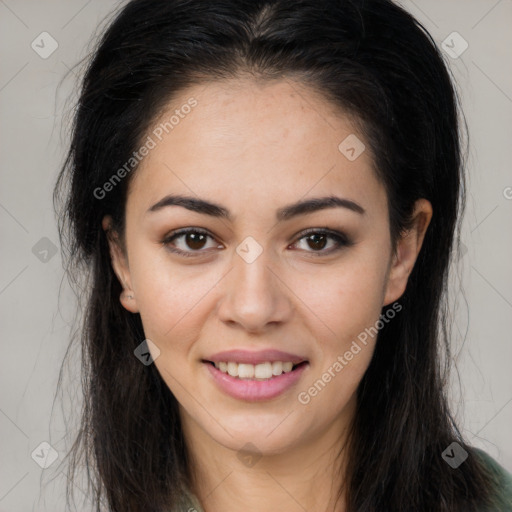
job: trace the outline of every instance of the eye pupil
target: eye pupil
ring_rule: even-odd
[[[313,246],[310,247],[312,248],[319,249],[323,249],[325,246],[326,237],[325,234],[321,234],[315,233],[316,234],[311,234],[308,238],[308,242],[313,242]],[[320,243],[318,242],[318,238],[322,239]]]
[[[204,244],[204,241],[205,235],[200,233],[187,233],[186,236],[187,239],[186,242],[189,247],[193,249],[201,249]],[[200,241],[199,240],[200,238],[204,238]],[[199,246],[193,244],[196,244],[199,243]]]

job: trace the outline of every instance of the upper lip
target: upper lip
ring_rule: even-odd
[[[249,351],[242,349],[233,349],[235,350],[222,351],[207,357],[204,361],[210,361],[215,363],[224,362],[235,362],[255,365],[260,363],[280,361],[283,362],[291,362],[294,364],[298,364],[304,361],[308,361],[304,357],[294,354],[272,349],[268,349],[259,351]]]

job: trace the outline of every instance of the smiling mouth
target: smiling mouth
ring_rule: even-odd
[[[243,380],[264,381],[273,379],[287,373],[293,372],[297,369],[308,364],[308,361],[303,361],[294,365],[292,362],[280,361],[266,362],[254,365],[252,364],[238,363],[230,361],[215,363],[204,359],[203,362],[211,365],[221,372],[236,379]]]

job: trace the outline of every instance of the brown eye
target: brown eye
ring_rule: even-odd
[[[189,248],[197,250],[202,249],[205,243],[206,239],[206,235],[199,233],[191,233],[183,234],[185,243]]]
[[[211,235],[204,231],[196,228],[197,229],[184,229],[171,234],[162,241],[162,243],[169,251],[186,256],[197,256],[206,251],[205,246],[209,238],[214,240]],[[219,247],[219,244],[213,244],[212,247]],[[176,243],[177,240],[180,243]]]
[[[326,246],[327,238],[328,238],[325,234],[321,234],[319,233],[317,234],[313,234],[306,237],[307,242],[310,248],[315,249],[315,250],[322,249]]]
[[[346,246],[350,246],[352,244],[344,233],[325,229],[313,229],[301,235],[303,236],[293,245],[295,245],[304,240],[307,248],[303,249],[307,252],[312,253],[316,256],[327,255],[337,251]],[[330,240],[335,242],[333,243],[330,248],[326,249]]]

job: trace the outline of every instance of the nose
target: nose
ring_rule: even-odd
[[[224,322],[237,325],[251,333],[264,331],[268,329],[268,324],[276,324],[286,322],[292,314],[292,292],[280,276],[278,271],[267,256],[265,250],[254,261],[249,262],[240,257],[238,253],[233,254],[233,268],[227,275],[223,284],[224,288],[218,309],[219,318]]]

